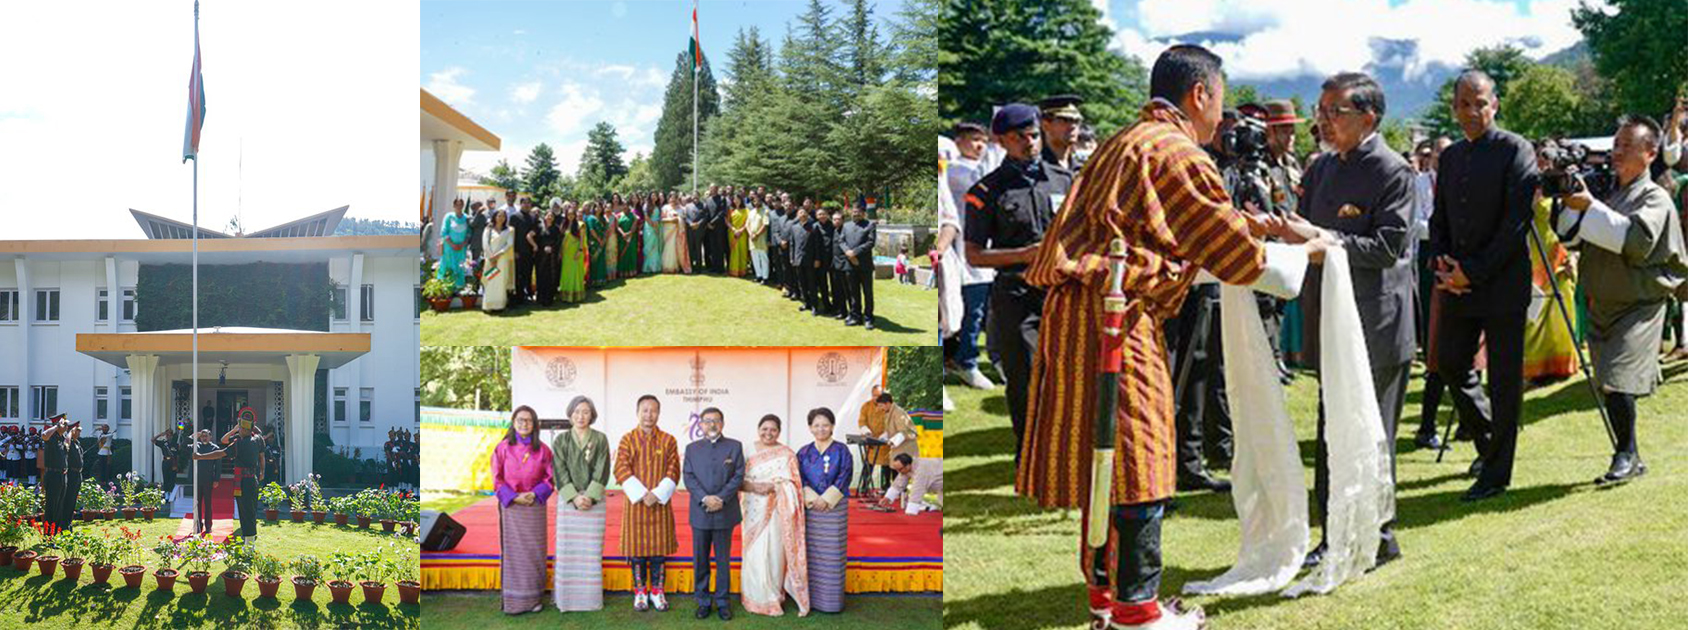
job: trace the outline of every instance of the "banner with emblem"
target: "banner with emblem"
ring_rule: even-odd
[[[808,410],[822,406],[831,408],[838,420],[834,431],[838,439],[858,431],[856,418],[873,385],[883,381],[884,349],[875,347],[805,348],[581,348],[517,347],[512,349],[511,391],[513,404],[533,407],[541,418],[541,427],[559,426],[541,432],[545,440],[566,424],[546,421],[565,419],[567,405],[577,394],[592,398],[600,414],[594,428],[605,433],[612,445],[638,426],[637,399],[646,393],[656,396],[661,403],[659,428],[675,436],[681,447],[704,436],[697,420],[701,411],[712,406],[723,410],[725,435],[747,444],[757,440],[756,425],[763,415],[773,413],[782,419],[781,439],[794,450],[814,440],[805,423]]]

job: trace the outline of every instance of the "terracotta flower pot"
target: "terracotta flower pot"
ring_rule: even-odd
[[[172,569],[164,568],[158,570],[153,573],[156,581],[156,586],[157,590],[166,591],[173,591],[173,586],[177,578],[177,571]]]
[[[370,581],[364,581],[359,583],[364,596],[364,602],[369,603],[380,604],[384,595],[386,588],[385,583]]]
[[[99,584],[107,584],[110,576],[115,567],[109,564],[91,564],[90,566],[92,573],[94,583]]]
[[[118,511],[114,508],[108,508],[103,511],[103,518],[106,520],[114,520]]]
[[[31,563],[36,556],[36,552],[28,550],[19,550],[14,553],[12,560],[13,566],[16,570],[27,573],[30,569]]]
[[[307,601],[311,599],[314,593],[314,589],[317,583],[295,576],[292,580],[295,592],[296,599],[302,601]]]
[[[14,546],[5,546],[0,548],[0,566],[3,566],[11,564],[13,555],[18,549]]]
[[[293,510],[291,513],[292,522],[299,523],[303,522],[304,512],[300,510]]]
[[[154,520],[155,508],[147,507],[145,508],[141,508],[141,511],[145,520],[149,522]]]
[[[90,522],[95,520],[97,513],[91,510],[85,511],[80,511],[81,520],[85,522]]]
[[[225,594],[229,597],[234,598],[238,598],[242,597],[242,589],[248,578],[247,574],[235,572],[223,572],[222,578],[225,589]]]
[[[260,594],[260,598],[269,598],[274,599],[281,582],[279,578],[267,581],[262,577],[258,577],[257,582]]]
[[[125,582],[125,586],[129,588],[139,588],[142,580],[146,574],[144,566],[138,565],[128,565],[118,570]]]
[[[347,525],[348,519],[348,515],[344,514],[336,514],[335,519],[336,525],[341,526]]]
[[[278,520],[278,510],[274,509],[265,509],[265,519],[269,522],[273,524]]]
[[[346,581],[332,581],[328,584],[331,594],[333,603],[348,603],[350,595],[354,587],[353,583]]]
[[[464,309],[471,310],[478,308],[478,304],[479,296],[471,294],[464,294],[458,296],[462,303]]]
[[[313,511],[312,514],[314,523],[318,524],[322,524],[324,521],[326,516],[326,512],[322,511]]]
[[[207,572],[196,572],[189,572],[187,576],[189,581],[191,592],[195,594],[202,594],[205,590],[209,582],[211,575]]]
[[[125,520],[133,519],[135,515],[136,509],[132,507],[126,507],[121,509],[121,511]]]
[[[64,571],[65,578],[74,581],[79,579],[80,573],[85,563],[84,558],[68,558],[60,562]]]
[[[448,310],[452,300],[448,297],[446,298],[429,298],[427,299],[432,309],[437,312],[444,312]]]
[[[358,518],[358,527],[363,528],[368,528],[371,521],[369,517],[360,515]]]
[[[390,533],[394,531],[395,525],[395,521],[390,519],[381,519],[380,522],[384,531]]]
[[[421,587],[420,583],[413,581],[400,581],[397,584],[400,604],[415,604],[419,603]]]
[[[44,555],[36,557],[35,561],[41,575],[51,577],[55,573],[61,557],[54,555]]]

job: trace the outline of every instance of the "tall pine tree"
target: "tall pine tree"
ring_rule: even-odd
[[[534,197],[536,203],[543,203],[544,199],[555,192],[555,185],[560,177],[552,150],[548,144],[540,143],[533,148],[528,157],[522,176],[524,190]]]
[[[582,154],[576,182],[577,189],[586,196],[599,197],[612,190],[620,178],[628,172],[628,168],[622,156],[625,150],[617,137],[617,131],[611,123],[600,121],[588,133],[588,143]]]
[[[651,159],[653,174],[658,187],[665,190],[679,188],[690,189],[693,152],[693,81],[695,75],[697,83],[697,117],[700,135],[705,133],[720,109],[720,97],[710,65],[709,57],[705,56],[699,70],[694,74],[692,57],[689,50],[683,50],[676,56],[676,64],[665,93],[663,111],[657,127]]]

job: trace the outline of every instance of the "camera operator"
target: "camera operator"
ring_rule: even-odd
[[[1679,221],[1668,193],[1649,177],[1649,167],[1660,151],[1662,128],[1646,116],[1626,116],[1620,120],[1609,159],[1616,177],[1616,187],[1600,201],[1587,185],[1547,185],[1568,175],[1581,182],[1574,174],[1549,173],[1543,192],[1563,199],[1564,208],[1555,219],[1555,229],[1567,246],[1580,250],[1579,276],[1583,281],[1588,313],[1588,342],[1596,382],[1600,386],[1617,445],[1609,469],[1596,483],[1618,483],[1643,475],[1647,469],[1638,456],[1636,434],[1636,398],[1651,394],[1661,379],[1657,350],[1661,344],[1667,300],[1688,275],[1688,260]]]

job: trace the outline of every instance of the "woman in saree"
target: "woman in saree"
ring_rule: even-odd
[[[601,208],[596,201],[588,201],[586,213],[584,220],[589,257],[589,286],[594,287],[601,286],[609,280],[609,272],[607,264],[608,248],[605,220],[600,216]]]
[[[810,603],[815,611],[837,613],[844,607],[848,498],[853,469],[852,459],[847,447],[833,439],[835,419],[831,409],[822,407],[809,411],[807,420],[814,442],[801,448],[797,454],[805,510],[807,559],[809,566]]]
[[[483,234],[483,250],[485,258],[482,266],[481,279],[483,294],[481,305],[483,311],[502,311],[507,305],[514,265],[513,232],[508,223],[508,214],[503,211],[493,211],[488,225]]]
[[[547,562],[546,535],[547,518],[546,503],[552,491],[552,451],[537,437],[538,425],[537,413],[524,404],[515,410],[505,437],[495,447],[491,463],[495,492],[500,508],[500,574],[503,612],[508,615],[539,611],[542,607]]]
[[[462,200],[456,200],[451,212],[447,213],[442,221],[440,235],[442,253],[436,271],[436,277],[449,282],[454,293],[465,285],[465,275],[466,261],[470,232],[468,220],[461,212]]]
[[[739,498],[742,512],[741,592],[743,607],[753,613],[772,616],[782,616],[782,604],[788,593],[797,606],[799,616],[807,616],[810,606],[803,513],[799,490],[800,475],[795,454],[779,441],[780,419],[774,414],[762,416],[757,429],[758,437],[745,461],[745,472]]]
[[[1571,298],[1576,294],[1577,277],[1574,263],[1548,222],[1551,211],[1551,198],[1542,198],[1538,191],[1534,206],[1534,219],[1531,227],[1536,233],[1527,246],[1532,265],[1532,300],[1527,310],[1524,332],[1524,355],[1523,378],[1532,385],[1540,385],[1565,379],[1577,373],[1579,368],[1574,340],[1570,332],[1575,323],[1576,311],[1571,312],[1572,326],[1567,326],[1567,321],[1554,300],[1555,283],[1570,307]],[[1541,243],[1547,257],[1545,261],[1535,246],[1536,241]]]
[[[662,243],[662,257],[661,266],[663,273],[676,273],[680,270],[679,257],[684,250],[681,244],[680,237],[681,230],[679,223],[678,196],[674,193],[670,193],[661,208],[659,218]]]
[[[581,222],[578,209],[570,202],[565,202],[563,220],[560,226],[562,234],[561,259],[561,269],[558,295],[563,302],[568,303],[579,302],[585,298],[587,257],[584,229]]]
[[[615,227],[620,247],[619,256],[617,260],[618,277],[629,278],[637,276],[639,271],[638,258],[638,250],[640,238],[636,226],[637,222],[633,207],[624,202],[620,207],[620,211],[615,221]]]
[[[664,271],[664,255],[663,240],[660,225],[662,214],[661,194],[653,193],[646,200],[642,217],[643,255],[641,270],[644,274],[656,274]]]
[[[542,305],[549,306],[554,302],[560,283],[559,278],[561,267],[561,229],[560,224],[561,200],[553,197],[549,204],[549,208],[541,217],[542,225],[529,233],[530,244],[535,256],[535,270],[538,302]]]
[[[561,612],[601,610],[603,598],[602,573],[603,544],[607,510],[604,504],[604,495],[610,471],[610,451],[605,434],[591,428],[598,416],[594,403],[586,396],[576,396],[565,409],[572,427],[553,438],[553,478],[559,500],[556,509],[553,591],[555,605]]]
[[[728,218],[729,237],[728,274],[733,277],[744,277],[749,258],[748,235],[746,225],[748,212],[742,198],[729,198],[732,208]]]
[[[768,207],[762,200],[753,198],[747,206],[748,213],[745,228],[749,241],[749,251],[753,278],[762,283],[767,283],[769,272],[768,247]]]
[[[619,269],[619,262],[621,243],[618,237],[617,222],[621,207],[618,194],[614,199],[606,204],[601,213],[600,218],[604,225],[605,243],[605,272],[607,280],[614,280],[620,278]]]

